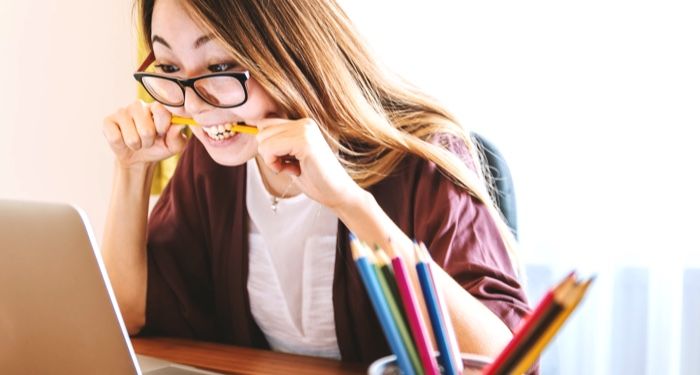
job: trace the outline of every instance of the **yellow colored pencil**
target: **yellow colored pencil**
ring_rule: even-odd
[[[258,128],[254,126],[247,124],[241,123],[233,124],[232,122],[231,127],[232,125],[231,131],[254,135],[258,133]],[[194,120],[190,118],[181,117],[177,116],[173,116],[170,123],[178,125],[197,126],[202,126]]]
[[[590,278],[584,282],[573,287],[573,289],[566,298],[565,305],[565,310],[561,312],[556,319],[521,360],[517,363],[511,374],[522,374],[526,373],[534,363],[552,339],[560,329],[569,316],[578,305],[594,278]]]

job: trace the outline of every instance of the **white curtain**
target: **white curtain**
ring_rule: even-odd
[[[700,34],[700,4],[696,1],[600,1],[573,2],[547,1],[463,2],[440,0],[425,2],[388,1],[342,1],[344,8],[386,65],[440,100],[467,125],[493,141],[507,158],[516,184],[522,251],[528,277],[528,292],[533,303],[571,268],[598,275],[589,294],[542,358],[543,374],[700,374],[700,248],[695,234],[700,226],[700,151]]]
[[[541,358],[542,374],[698,374],[700,370],[700,358],[698,351],[700,347],[700,301],[697,296],[700,289],[700,268],[619,266],[600,267],[596,282],[580,307],[572,316],[555,340]],[[553,268],[549,265],[529,265],[527,270],[530,280],[528,289],[531,296],[541,296],[548,287],[564,274],[564,269]]]

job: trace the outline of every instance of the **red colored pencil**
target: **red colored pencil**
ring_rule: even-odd
[[[517,361],[523,351],[526,344],[532,340],[533,336],[538,329],[549,321],[547,317],[553,314],[556,315],[557,306],[554,302],[555,294],[566,288],[567,290],[575,281],[575,273],[571,272],[555,287],[549,290],[541,300],[535,309],[519,327],[510,341],[506,346],[488,367],[483,371],[483,375],[495,375],[503,373],[508,368]]]

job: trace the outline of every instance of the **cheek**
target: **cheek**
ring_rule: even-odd
[[[243,107],[246,111],[249,118],[263,118],[268,117],[268,114],[278,112],[278,106],[264,89],[253,79],[250,79],[248,87],[248,91],[249,97],[247,103]]]
[[[165,106],[166,109],[174,116],[187,117],[191,117],[185,112],[184,107],[173,107]]]

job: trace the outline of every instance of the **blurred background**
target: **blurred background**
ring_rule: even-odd
[[[136,32],[132,22],[131,1],[43,0],[28,2],[6,0],[0,2],[0,72],[3,76],[0,97],[0,197],[67,202],[77,204],[86,210],[100,239],[110,192],[113,158],[101,134],[102,118],[134,100],[136,83],[130,75],[136,63]]]
[[[700,118],[700,3],[689,1],[592,1],[575,3],[554,1],[461,2],[444,0],[420,1],[340,1],[379,58],[388,66],[444,103],[465,125],[491,139],[505,156],[513,174],[518,202],[521,257],[526,266],[528,292],[533,305],[551,285],[572,269],[598,276],[592,290],[542,358],[543,374],[700,374],[700,252],[696,232],[700,222],[700,178],[695,165],[700,159],[696,142]],[[0,71],[4,76],[0,99],[0,197],[69,202],[85,208],[100,239],[111,185],[112,156],[101,135],[102,118],[135,98],[136,37],[130,1],[38,0],[31,2],[0,1]]]

